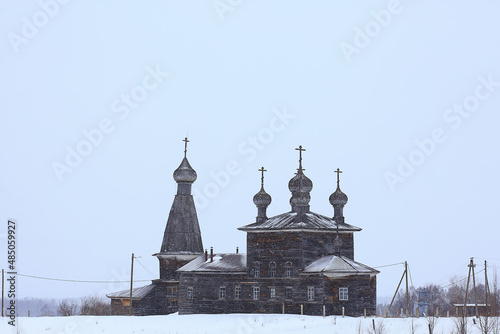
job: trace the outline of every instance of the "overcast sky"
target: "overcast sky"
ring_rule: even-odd
[[[493,1],[372,1],[366,3],[330,1],[249,1],[229,0],[129,2],[111,1],[0,1],[0,88],[2,100],[0,134],[2,164],[0,176],[1,252],[2,268],[7,268],[6,232],[8,218],[17,220],[18,272],[27,275],[87,281],[129,280],[131,252],[141,257],[134,268],[137,281],[158,278],[158,260],[150,255],[159,251],[166,221],[177,187],[171,175],[183,159],[184,137],[189,134],[188,159],[198,175],[194,190],[204,247],[220,252],[246,251],[246,234],[236,228],[254,222],[257,211],[251,199],[260,188],[260,166],[267,168],[265,187],[273,199],[268,216],[290,211],[288,182],[298,167],[297,146],[304,145],[303,163],[306,175],[313,181],[311,211],[333,217],[328,197],[335,189],[335,168],[341,168],[341,189],[350,197],[344,211],[346,222],[364,229],[355,235],[355,260],[373,267],[408,261],[414,286],[432,282],[446,286],[453,275],[466,276],[468,259],[474,255],[479,269],[487,258],[492,266],[500,266],[498,213],[500,118],[500,3]],[[70,283],[22,278],[17,289],[20,297],[75,297],[126,289],[128,284]],[[379,269],[378,296],[392,295],[404,269],[401,265]]]

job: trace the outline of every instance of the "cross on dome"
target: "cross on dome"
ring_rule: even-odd
[[[296,148],[294,149],[299,151],[299,168],[298,170],[299,172],[304,170],[306,170],[302,168],[302,152],[307,150],[303,148],[301,144],[298,148]]]
[[[262,175],[261,173],[261,184],[262,188],[264,184],[264,172],[268,171],[265,169],[263,168],[265,167],[261,167],[258,171],[261,171]]]
[[[187,145],[189,141],[187,137],[186,137],[182,140],[185,142],[185,146],[184,155],[185,153],[184,157],[188,156],[187,155]]]
[[[342,172],[338,167],[336,171],[333,172],[337,173],[337,184],[339,184],[340,180],[340,173],[342,173]]]

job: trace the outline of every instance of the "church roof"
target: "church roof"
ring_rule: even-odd
[[[177,270],[180,272],[203,272],[222,273],[233,272],[242,273],[246,272],[246,254],[240,253],[221,253],[219,254],[214,254],[213,261],[212,263],[209,256],[207,262],[205,259],[205,255],[200,256],[190,262]]]
[[[375,275],[379,273],[377,270],[355,261],[345,257],[341,255],[329,255],[321,258],[315,261],[306,267],[303,271],[304,274],[321,273],[326,276],[333,277],[343,276],[360,275]]]
[[[155,286],[154,284],[143,286],[132,289],[132,299],[141,299],[145,297],[147,295],[153,290]],[[126,289],[128,290],[117,291],[119,292],[110,293],[106,295],[108,298],[125,299],[129,299],[130,297],[130,289]]]
[[[325,231],[337,231],[337,224],[334,219],[312,212],[308,212],[303,215],[303,219],[297,222],[296,215],[297,217],[297,212],[288,212],[270,218],[262,222],[254,223],[237,228],[243,231],[258,231],[281,230],[302,230]],[[339,231],[361,231],[361,228],[344,223],[339,223],[338,227]]]
[[[175,171],[173,177],[177,184],[177,191],[168,217],[160,252],[153,255],[178,255],[203,254],[203,247],[200,229],[195,205],[191,190],[192,184],[196,179],[196,173],[189,163],[186,156],[187,152],[187,144],[189,141],[187,137],[183,140],[185,143],[184,157],[180,165]]]
[[[166,226],[160,253],[169,254],[199,254],[203,253],[203,248],[200,229],[194,202],[192,195],[177,194],[174,199],[169,215]]]

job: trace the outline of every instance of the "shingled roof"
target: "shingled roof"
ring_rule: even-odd
[[[331,277],[347,276],[356,275],[375,275],[379,273],[377,270],[355,261],[341,255],[329,255],[321,258],[315,261],[309,265],[303,270],[303,274],[315,274],[320,273],[326,276]]]
[[[175,197],[168,217],[160,252],[154,255],[163,254],[199,254],[203,253],[203,247],[200,229],[195,205],[191,191],[191,185],[196,179],[196,173],[190,165],[185,156],[179,167],[174,172],[174,178],[178,185],[177,193]]]
[[[149,285],[148,285],[132,289],[132,299],[141,299],[145,297],[147,295],[154,289],[155,285],[151,284]],[[130,297],[130,289],[126,290],[124,290],[112,293],[105,295],[109,298],[124,299],[129,299]]]
[[[211,261],[210,256],[205,261],[205,255],[200,256],[195,259],[182,267],[177,271],[182,272],[211,272],[226,273],[230,272],[245,273],[246,271],[246,254],[238,253],[222,253],[220,254],[214,254],[213,261]]]
[[[331,231],[333,232],[337,230],[337,223],[334,219],[312,212],[308,212],[304,214],[302,219],[298,223],[296,217],[298,212],[288,212],[270,218],[264,221],[251,224],[240,227],[237,229],[244,231],[255,231],[300,230],[325,231]],[[340,232],[344,231],[348,231],[352,232],[357,231],[361,231],[361,228],[344,223],[338,223],[338,229]]]

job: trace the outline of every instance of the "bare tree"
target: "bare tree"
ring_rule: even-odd
[[[421,325],[416,322],[415,322],[414,318],[411,318],[410,327],[410,334],[416,334],[417,331],[420,326]]]
[[[64,299],[60,301],[58,305],[57,314],[61,316],[72,316],[77,314],[78,312],[78,305],[74,300],[68,299]]]
[[[369,326],[367,330],[367,333],[370,334],[384,334],[387,332],[385,326],[384,322],[382,319],[378,321],[376,324],[374,319],[372,319],[372,326]]]
[[[110,308],[110,304],[101,298],[97,296],[86,296],[81,299],[80,315],[110,315],[111,310]]]
[[[453,334],[467,334],[468,332],[468,319],[463,313],[458,315],[458,316],[453,318],[454,328]]]
[[[433,334],[436,326],[439,320],[439,318],[438,316],[434,316],[428,315],[426,318],[428,326],[429,332],[429,334]]]

